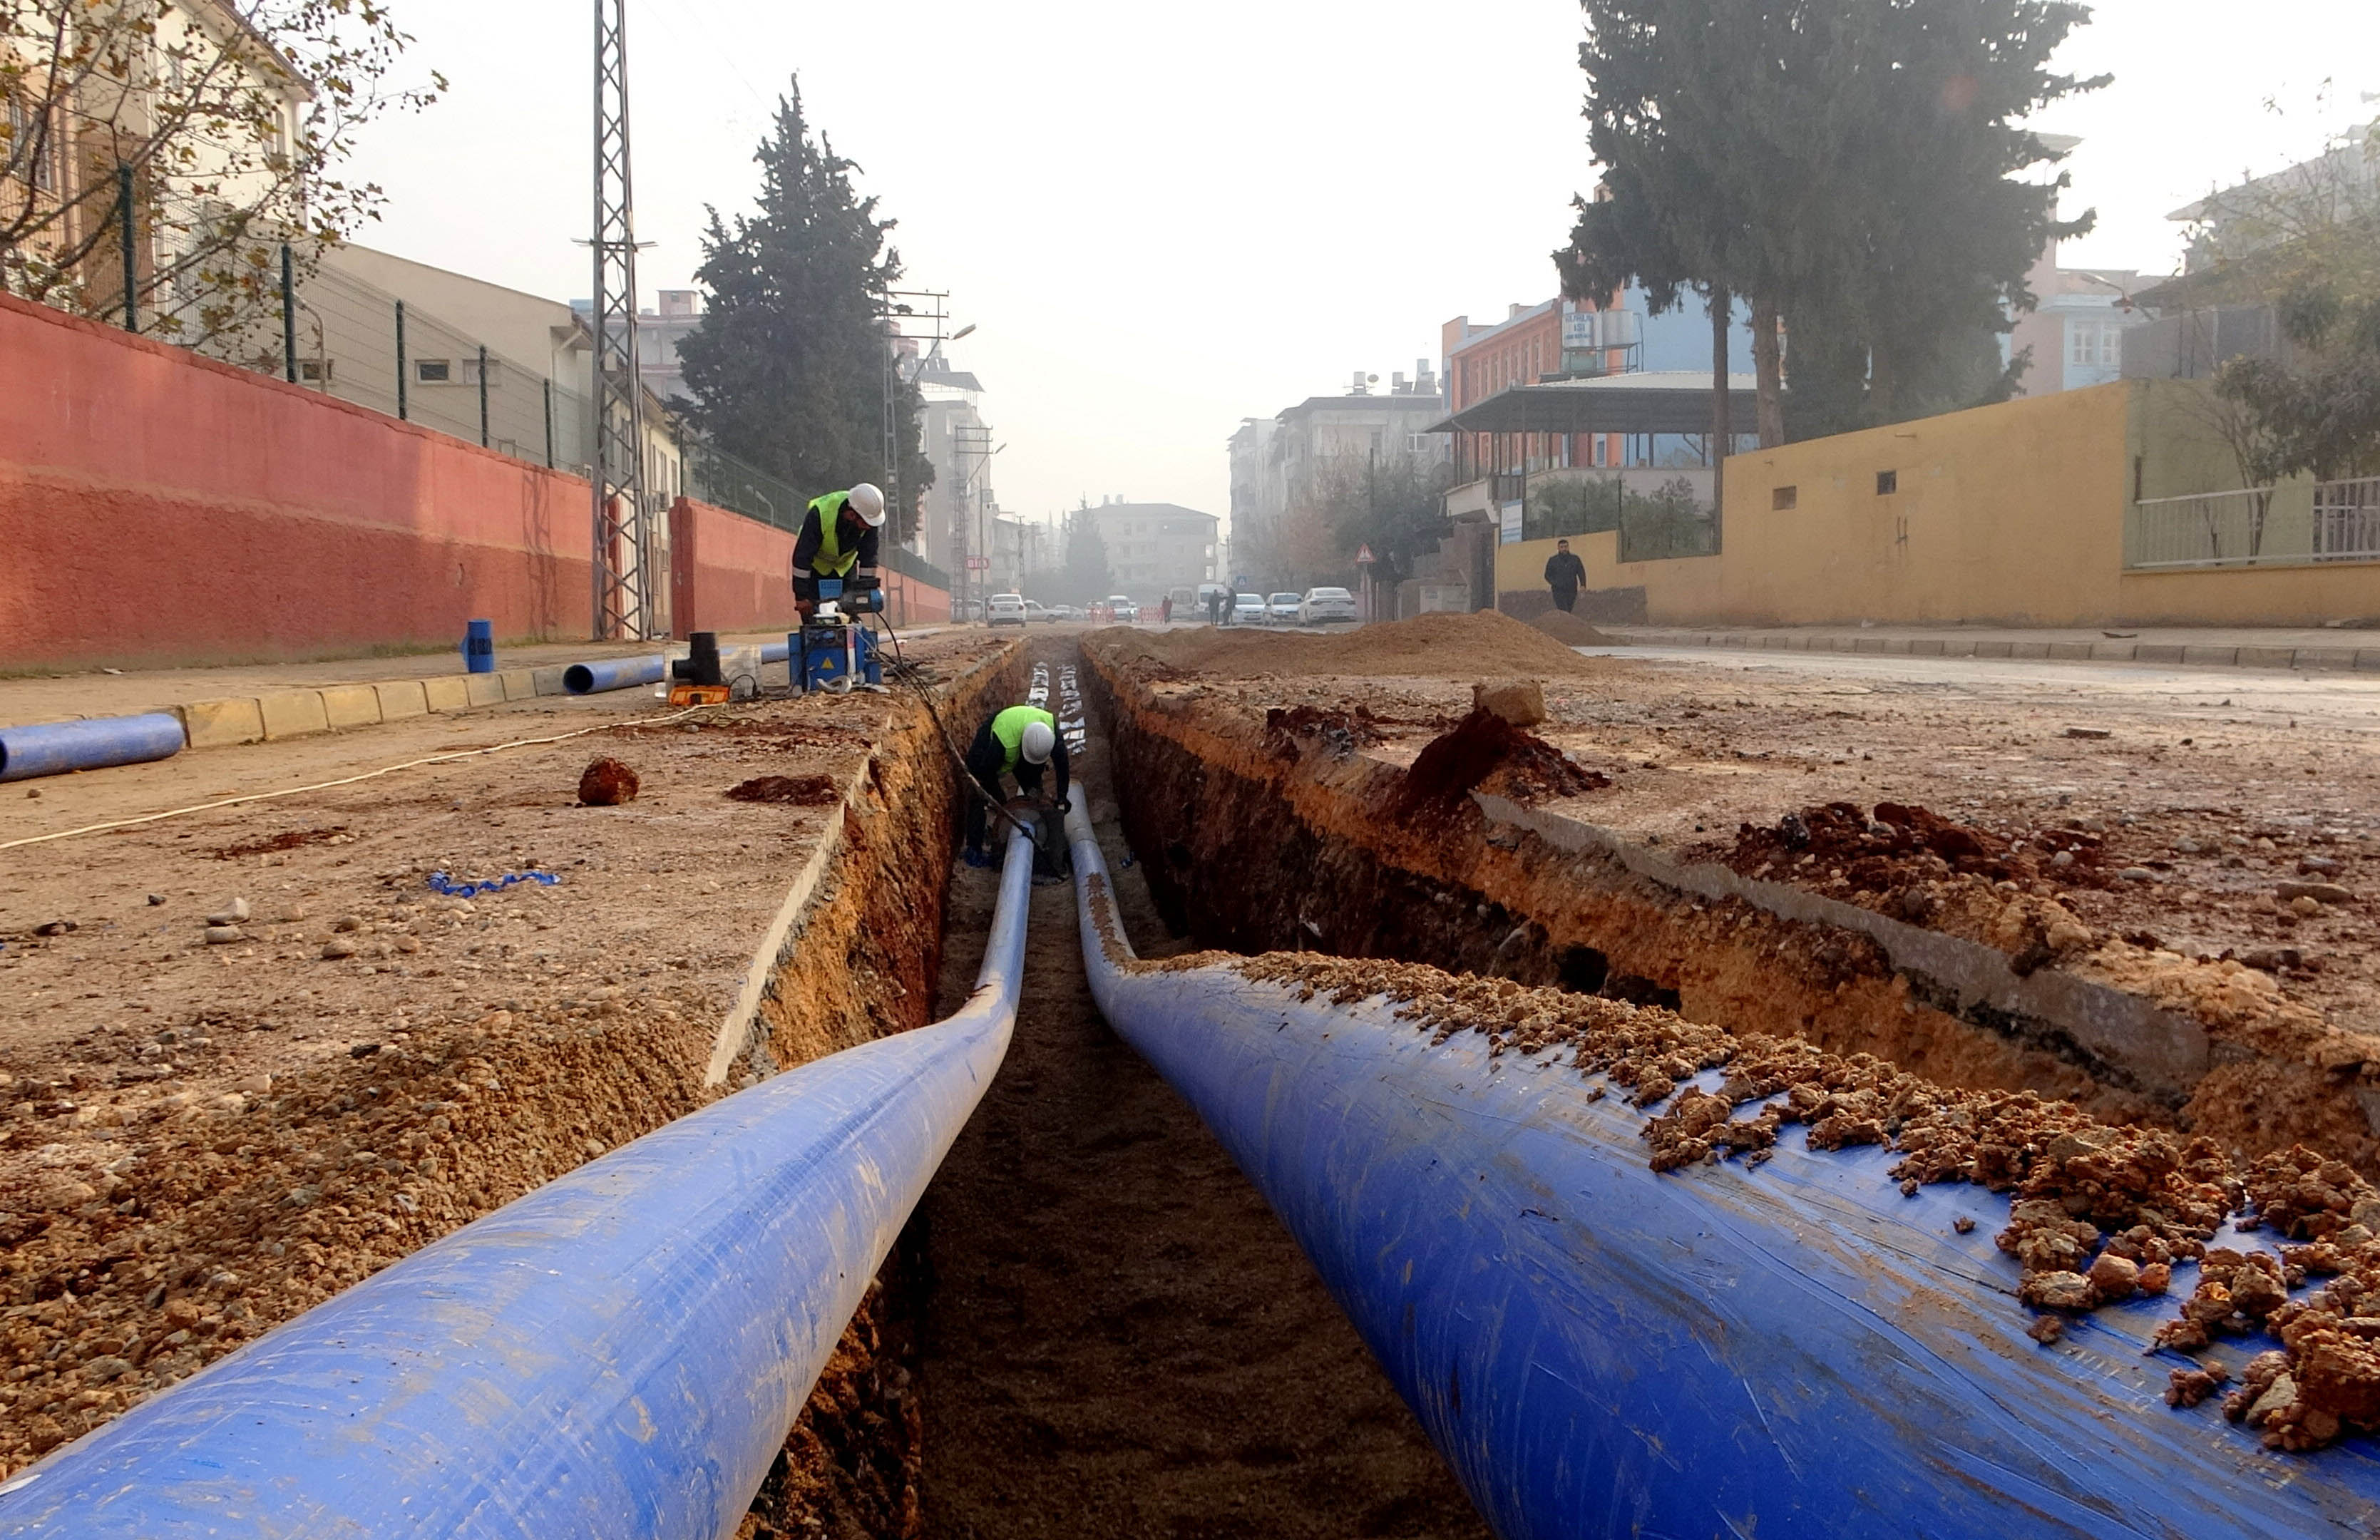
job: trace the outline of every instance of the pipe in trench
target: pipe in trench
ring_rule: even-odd
[[[0,728],[0,782],[161,759],[177,753],[188,741],[182,721],[168,711],[129,716],[73,721]]]
[[[1652,1534],[1839,1540],[1847,1537],[2368,1536],[2380,1508],[2380,1462],[2366,1446],[2282,1455],[2207,1407],[2176,1412],[2160,1403],[2168,1370],[2189,1361],[2146,1350],[2176,1298],[2138,1301],[2077,1319],[2055,1348],[2028,1339],[2016,1261],[1993,1245],[2010,1202],[1977,1187],[1933,1185],[1903,1199],[1881,1148],[1821,1153],[1781,1141],[1767,1165],[1651,1171],[1638,1111],[1591,1089],[1562,1056],[1491,1058],[1480,1034],[1433,1043],[1381,995],[1343,1006],[1222,966],[1136,968],[1081,794],[1068,821],[1088,982],[1104,1016],[1196,1110],[1292,1232],[1493,1528],[1508,1540]],[[2276,1342],[2252,1337],[2205,1354],[2232,1367]],[[2213,1244],[2269,1249],[2269,1235],[2225,1231]]]
[[[424,1248],[0,1485],[0,1534],[189,1540],[204,1535],[704,1540],[734,1534],[883,1257],[1005,1055],[1016,1013],[1034,847],[1014,834],[976,992],[947,1020],[817,1060],[666,1125]]]

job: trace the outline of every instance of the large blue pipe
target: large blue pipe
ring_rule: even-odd
[[[659,683],[666,676],[667,660],[654,655],[583,662],[566,667],[563,682],[568,693],[577,696]],[[760,644],[760,660],[763,664],[786,662],[790,654],[790,644],[783,642]]]
[[[671,1124],[428,1246],[0,1485],[0,1534],[163,1540],[236,1535],[358,1540],[710,1540],[733,1534],[872,1276],[1003,1057],[1014,1024],[1032,864],[1030,841],[1013,835],[985,959],[974,995],[947,1021],[812,1061]]]
[[[172,713],[159,712],[134,716],[54,722],[0,729],[0,782],[160,759],[176,754],[186,744],[184,724]]]
[[[1466,1033],[1438,1046],[1380,998],[1341,1007],[1222,967],[1136,971],[1104,889],[1105,867],[1078,802],[1070,827],[1090,988],[1108,1020],[1196,1109],[1299,1243],[1492,1526],[1507,1540],[1566,1537],[1802,1540],[2158,1536],[2169,1540],[2370,1536],[2380,1518],[2380,1463],[2367,1441],[2302,1456],[2270,1452],[2211,1405],[2175,1412],[2159,1399],[2175,1356],[2144,1352],[2174,1298],[2099,1311],[2047,1349],[2027,1339],[2015,1263],[1993,1245],[2009,1204],[1975,1187],[1929,1187],[1902,1199],[1880,1149],[1815,1154],[1789,1137],[1766,1166],[1652,1173],[1639,1112],[1590,1089],[1567,1064],[1489,1057],[1483,1037]],[[2216,1352],[2234,1367],[2270,1340],[2249,1340]]]

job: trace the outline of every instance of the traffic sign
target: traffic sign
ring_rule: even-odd
[[[1376,559],[1368,544],[1368,542],[1361,545],[1354,559],[1357,564],[1371,564],[1375,563]]]
[[[989,570],[992,564],[989,557],[974,556],[966,559],[967,569],[971,571]]]

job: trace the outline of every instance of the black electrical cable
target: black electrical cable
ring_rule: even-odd
[[[917,693],[959,772],[959,781],[1000,819],[1031,840],[1035,832],[1013,814],[1003,804],[984,790],[969,768],[935,706],[930,691],[917,678],[918,669],[907,661],[896,631],[880,610],[873,613],[874,624],[892,638],[895,677],[909,685]]]

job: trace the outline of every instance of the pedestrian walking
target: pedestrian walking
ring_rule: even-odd
[[[1571,612],[1585,579],[1585,572],[1582,559],[1572,552],[1567,538],[1558,540],[1557,553],[1548,558],[1544,569],[1544,578],[1549,587],[1555,607],[1566,613]]]

